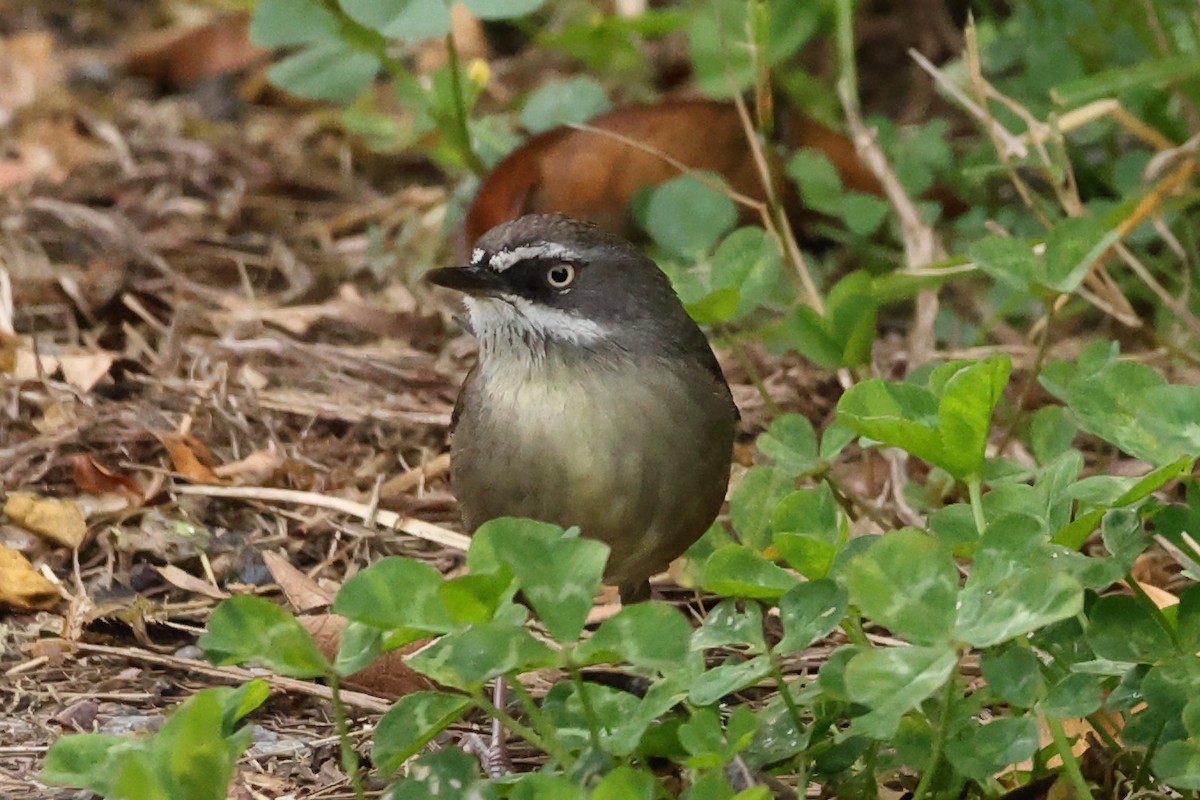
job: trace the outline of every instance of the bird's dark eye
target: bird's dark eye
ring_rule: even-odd
[[[552,288],[561,290],[566,288],[574,281],[576,274],[574,266],[568,263],[561,263],[549,268],[546,273],[546,282]]]

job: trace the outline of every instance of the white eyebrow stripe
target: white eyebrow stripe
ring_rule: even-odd
[[[539,242],[534,244],[520,246],[495,253],[489,261],[490,268],[496,272],[503,272],[524,260],[540,258],[552,258],[573,261],[579,260],[579,254],[561,245],[550,242]]]

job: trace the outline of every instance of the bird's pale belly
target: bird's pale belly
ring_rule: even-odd
[[[578,370],[570,370],[575,379],[566,379],[561,368],[543,367],[526,372],[491,370],[473,375],[488,402],[461,416],[454,444],[452,477],[469,529],[498,516],[528,517],[568,527],[578,525],[586,536],[604,541],[612,548],[605,580],[621,585],[639,582],[666,566],[706,529],[719,509],[726,490],[734,423],[730,406],[710,376],[700,371],[681,380],[661,369],[624,366],[619,381],[611,370],[591,371],[580,381]]]

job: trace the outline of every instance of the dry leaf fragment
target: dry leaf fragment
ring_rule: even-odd
[[[210,451],[192,435],[173,432],[156,432],[155,434],[167,451],[176,472],[191,482],[209,484],[221,484],[221,480],[209,466],[216,462]]]
[[[182,590],[198,594],[217,600],[227,599],[229,594],[212,585],[212,584],[173,565],[157,566],[157,571],[168,583]]]
[[[430,640],[422,639],[405,645],[382,654],[362,670],[342,680],[345,687],[393,700],[411,693],[436,688],[429,679],[413,670],[402,660],[405,656],[427,645]],[[312,636],[318,647],[331,662],[336,658],[340,642],[340,636],[348,621],[345,617],[331,613],[300,617],[299,621]]]
[[[242,482],[253,485],[265,484],[284,465],[284,458],[273,449],[255,451],[241,460],[218,466],[213,469],[214,474],[220,478],[238,479]]]
[[[334,596],[333,592],[327,591],[307,575],[292,565],[285,556],[273,551],[264,551],[261,556],[267,568],[275,581],[280,587],[291,606],[300,612],[308,612],[314,609],[327,607],[332,603]]]
[[[0,545],[0,603],[21,610],[48,610],[58,603],[60,596],[54,584],[36,571],[30,562],[21,553]]]
[[[73,482],[83,491],[92,494],[121,494],[138,506],[144,502],[144,495],[130,476],[114,472],[103,467],[90,457],[82,454],[70,455]]]
[[[266,57],[267,50],[252,43],[249,38],[249,14],[243,11],[223,16],[207,24],[197,27],[159,31],[140,36],[126,47],[122,60],[127,71],[154,81],[164,88],[172,90],[184,89],[197,82],[239,72]]]
[[[86,534],[87,528],[84,516],[78,504],[71,500],[43,498],[28,494],[11,494],[4,505],[4,513],[18,525],[72,549],[78,548]]]
[[[85,392],[90,391],[101,379],[107,375],[115,360],[113,354],[101,351],[93,353],[77,355],[62,355],[59,359],[65,381]]]

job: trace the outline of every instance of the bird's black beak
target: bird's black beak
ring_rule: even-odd
[[[472,295],[494,295],[502,290],[503,284],[499,274],[486,265],[465,265],[465,266],[438,268],[427,273],[425,278],[433,284]]]

